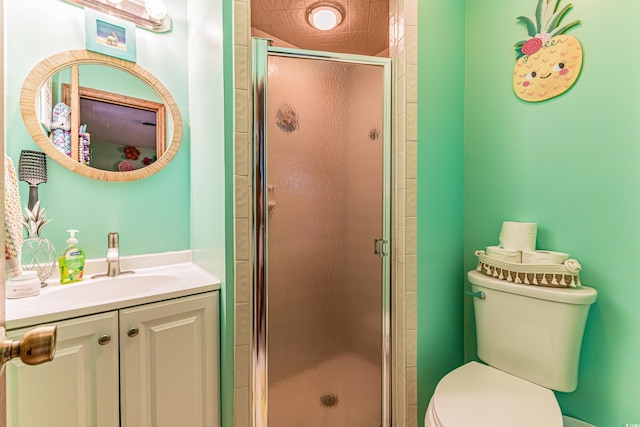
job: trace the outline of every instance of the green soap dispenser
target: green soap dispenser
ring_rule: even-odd
[[[78,241],[74,234],[79,231],[71,229],[66,231],[70,233],[70,236],[67,240],[67,247],[65,248],[63,253],[58,259],[60,270],[60,284],[66,284],[76,282],[83,280],[85,260],[85,253],[83,249],[78,246]]]

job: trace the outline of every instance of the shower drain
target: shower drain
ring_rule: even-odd
[[[331,408],[337,406],[338,402],[338,397],[337,395],[332,393],[328,393],[321,396],[320,399],[321,405],[324,407]]]

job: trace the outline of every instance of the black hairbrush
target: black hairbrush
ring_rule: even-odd
[[[42,152],[27,150],[22,150],[20,155],[18,169],[19,180],[28,183],[30,187],[28,206],[30,211],[38,200],[38,185],[47,182],[47,176],[46,155]]]

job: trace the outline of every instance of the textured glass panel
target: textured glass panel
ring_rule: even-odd
[[[269,427],[377,427],[381,425],[382,393],[382,265],[380,256],[374,254],[374,240],[382,237],[383,187],[383,68],[378,66],[284,57],[270,56],[268,80],[268,182],[269,186],[268,265],[268,340]]]

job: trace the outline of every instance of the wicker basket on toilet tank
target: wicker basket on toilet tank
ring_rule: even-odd
[[[494,258],[487,255],[484,250],[479,250],[474,253],[478,258],[478,264],[476,270],[485,275],[518,284],[552,287],[575,287],[580,286],[579,276],[578,274],[581,268],[580,263],[574,259],[568,259],[562,264],[527,264],[510,262]]]

